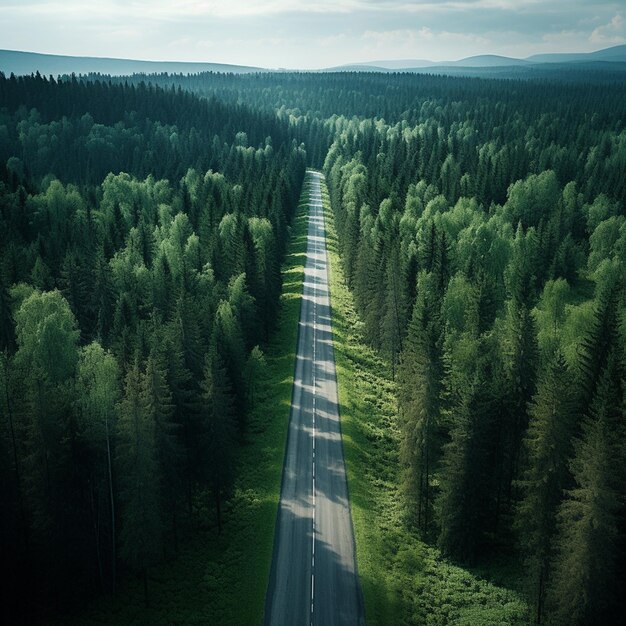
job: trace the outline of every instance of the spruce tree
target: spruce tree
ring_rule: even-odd
[[[450,426],[450,440],[444,447],[441,470],[439,479],[440,489],[436,504],[437,518],[440,530],[437,542],[444,553],[461,562],[474,563],[485,541],[487,532],[491,527],[496,490],[494,485],[492,449],[493,434],[497,427],[498,414],[494,399],[495,362],[492,342],[485,338],[476,339],[466,336],[457,338],[456,357],[451,363],[448,355],[447,392],[451,405],[447,415]]]
[[[120,554],[131,569],[142,576],[144,585],[144,600],[148,605],[148,568],[157,560],[160,553],[163,527],[159,493],[159,469],[156,450],[154,416],[150,409],[150,399],[146,391],[146,380],[135,361],[126,375],[124,396],[120,404],[117,432],[117,464],[121,487],[120,491],[121,513]]]
[[[182,453],[179,437],[178,426],[174,421],[174,408],[172,396],[167,380],[167,370],[164,363],[164,356],[154,347],[146,363],[143,392],[147,403],[147,411],[154,424],[154,441],[157,472],[155,478],[158,482],[160,505],[164,518],[170,524],[176,548],[177,542],[178,510],[180,487],[182,483],[181,468]]]
[[[204,456],[201,468],[203,478],[213,497],[218,533],[222,531],[222,501],[230,495],[234,478],[234,470],[233,466],[236,422],[232,393],[224,365],[217,351],[212,349],[207,357],[201,386],[202,396],[201,424],[202,428],[202,444]]]
[[[113,356],[105,350],[95,341],[81,351],[76,382],[76,401],[79,414],[79,425],[81,437],[85,440],[89,456],[91,477],[90,488],[97,491],[96,498],[106,503],[109,516],[109,543],[111,558],[111,589],[115,593],[116,581],[116,497],[113,476],[113,466],[118,402],[120,393],[119,368]],[[100,526],[107,526],[106,521],[93,519],[96,532],[96,550],[101,581],[103,578],[103,570],[101,553]],[[95,512],[92,506],[92,517]]]
[[[424,290],[420,290],[408,331],[398,370],[398,396],[401,416],[402,434],[400,456],[403,467],[403,486],[411,511],[410,515],[425,536],[428,532],[433,518],[433,496],[431,482],[439,455],[440,401],[442,368],[437,342],[436,330],[429,316]],[[425,285],[427,281],[421,280],[421,286]]]
[[[386,277],[386,287],[384,313],[382,317],[380,333],[383,350],[388,356],[392,367],[392,376],[395,380],[398,359],[401,351],[406,325],[406,296],[403,292],[403,286],[400,273],[399,252],[396,245],[392,250],[387,264]]]
[[[617,373],[617,360],[613,352],[601,377],[593,399],[589,417],[584,421],[581,438],[576,441],[571,467],[575,486],[566,492],[566,498],[559,508],[559,533],[553,567],[554,572],[548,595],[548,604],[553,621],[557,624],[587,625],[612,623],[611,606],[621,601],[615,583],[618,537],[618,518],[623,505],[618,492],[623,488],[624,473],[620,461],[619,447],[623,442],[625,430],[623,422],[621,385]]]
[[[569,481],[568,461],[571,453],[571,439],[576,419],[573,397],[572,378],[562,354],[558,352],[553,355],[546,372],[539,382],[537,391],[530,405],[530,424],[524,443],[526,460],[526,468],[520,481],[522,498],[517,508],[516,523],[533,608],[532,617],[535,624],[543,623],[545,593],[550,574],[550,567],[556,528],[556,511],[562,499],[562,494]]]

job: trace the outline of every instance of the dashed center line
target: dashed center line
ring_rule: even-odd
[[[311,565],[311,586],[310,625],[314,626],[315,570],[316,520],[316,438],[317,384],[317,318],[318,280],[320,276],[324,277],[325,264],[318,266],[318,262],[324,248],[325,244],[320,231],[322,204],[321,192],[319,179],[317,179],[315,188],[309,197],[309,201],[313,210],[310,219],[313,225],[312,254],[313,266],[311,270],[311,279],[313,286],[313,344],[312,383],[312,507],[312,542]]]
[[[313,353],[312,376],[312,387],[313,391],[312,402],[313,403],[312,410],[312,549],[311,572],[311,626],[313,626],[314,608],[315,578],[315,535],[316,531],[315,516],[316,507],[315,506],[316,493],[315,486],[316,460],[316,363],[317,299],[317,280],[315,272],[317,262],[318,244],[317,240],[314,241],[314,272],[312,277],[313,281]],[[317,201],[315,198],[313,220],[317,220]]]

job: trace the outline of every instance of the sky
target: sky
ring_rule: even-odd
[[[215,62],[267,67],[312,69],[366,61],[408,59],[453,60],[478,54],[495,54],[523,57],[538,53],[591,51],[626,42],[626,5],[625,1],[580,0],[316,0],[133,0],[0,0],[0,48],[59,54],[157,60]]]

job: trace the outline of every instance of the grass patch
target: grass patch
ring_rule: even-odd
[[[399,485],[399,432],[395,389],[388,364],[363,341],[363,324],[357,314],[341,268],[336,235],[327,190],[323,181],[322,191],[326,221],[333,331],[344,448],[359,571],[365,602],[365,615],[368,626],[410,624],[472,626],[520,626],[527,623],[527,606],[516,592],[502,588],[462,568],[445,561],[436,549],[423,543],[405,524]]]
[[[297,213],[291,228],[290,242],[283,269],[282,305],[276,330],[266,352],[267,370],[257,396],[257,404],[249,420],[248,442],[238,450],[236,487],[234,496],[225,507],[225,522],[222,534],[218,536],[212,524],[212,514],[184,543],[176,559],[151,569],[149,582],[151,607],[144,607],[142,582],[129,577],[123,580],[116,597],[100,597],[78,616],[62,619],[63,624],[219,624],[240,626],[261,623],[273,549],[274,530],[278,505],[291,399],[307,239],[307,200],[311,182],[306,178]]]

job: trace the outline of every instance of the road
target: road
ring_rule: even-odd
[[[344,463],[339,414],[335,365],[332,338],[325,227],[320,187],[321,173],[309,172],[307,176],[312,185],[309,200],[308,240],[291,412],[274,546],[273,560],[265,607],[265,625],[290,626],[313,625],[323,626],[364,624],[362,597],[356,567],[354,540]]]

